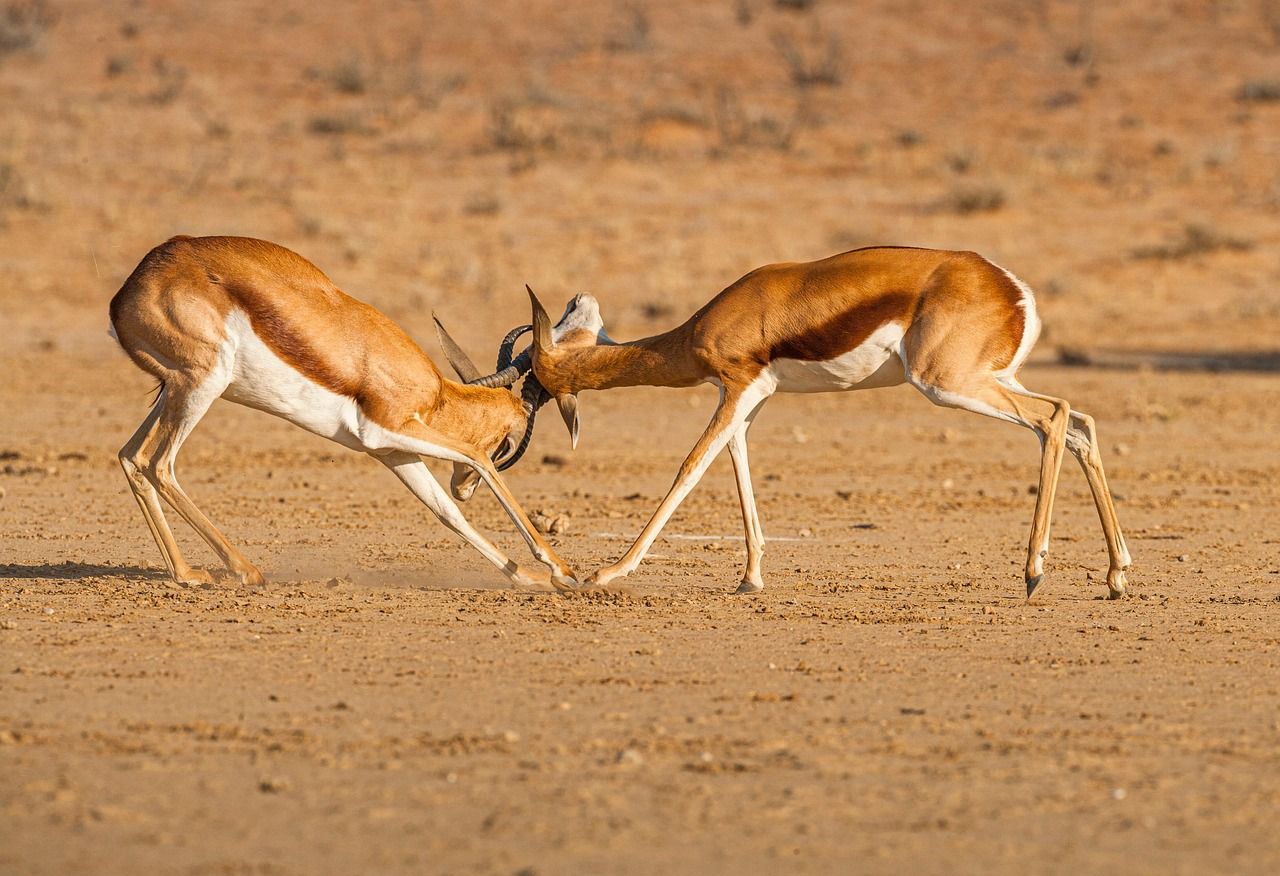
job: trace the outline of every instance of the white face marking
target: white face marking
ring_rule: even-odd
[[[553,343],[557,343],[567,334],[578,329],[587,329],[597,336],[599,343],[612,344],[605,331],[597,299],[586,293],[581,293],[570,301],[558,323],[552,329]]]
[[[246,314],[234,309],[227,318],[226,337],[219,358],[230,368],[230,380],[221,396],[230,401],[275,415],[311,432],[353,449],[365,449],[367,445],[361,436],[367,428],[354,399],[340,395],[312,381],[281,359],[256,335]]]
[[[777,390],[783,392],[817,392],[872,388],[898,385],[905,380],[903,365],[897,351],[905,330],[899,323],[888,322],[878,328],[858,347],[831,360],[810,361],[793,359],[777,359],[769,366],[777,379]]]

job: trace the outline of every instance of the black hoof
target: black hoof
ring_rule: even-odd
[[[1033,593],[1043,579],[1043,575],[1026,578],[1026,594],[1028,599],[1030,599]]]

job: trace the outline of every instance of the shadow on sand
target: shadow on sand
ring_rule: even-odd
[[[152,580],[169,578],[163,569],[146,568],[129,565],[107,565],[71,562],[26,565],[14,564],[0,564],[0,580],[35,579],[78,580],[95,577],[118,577],[141,578]]]
[[[1210,352],[1180,351],[1166,352],[1099,350],[1072,348],[1059,348],[1056,361],[1037,363],[1043,366],[1060,366],[1122,370],[1148,369],[1162,371],[1205,372],[1224,373],[1229,372],[1280,373],[1280,351],[1242,352]]]

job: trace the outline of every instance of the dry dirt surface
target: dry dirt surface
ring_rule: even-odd
[[[263,873],[1266,873],[1280,872],[1280,379],[1280,15],[1273,2],[973,3],[706,2],[560,3],[532,1],[343,6],[288,2],[0,3],[0,873]],[[106,302],[148,247],[174,234],[234,233],[274,239],[310,257],[343,288],[392,314],[439,359],[429,319],[435,308],[477,358],[526,315],[526,280],[554,307],[583,288],[600,297],[613,335],[625,339],[667,328],[752,266],[882,242],[979,249],[1036,287],[1047,332],[1022,378],[1094,415],[1134,562],[1128,600],[1105,601],[1106,550],[1083,476],[1065,462],[1045,583],[1027,602],[1021,576],[1038,456],[1034,437],[1009,425],[931,406],[911,389],[772,399],[752,430],[752,466],[768,544],[763,594],[735,597],[744,546],[729,464],[718,460],[624,587],[576,594],[514,593],[376,463],[254,412],[219,402],[182,451],[178,470],[197,503],[268,573],[265,587],[171,585],[114,457],[145,412],[148,383],[106,336]],[[616,559],[652,511],[715,404],[708,388],[583,394],[583,444],[573,453],[553,413],[508,481],[527,508],[566,521],[556,547],[582,573]],[[491,495],[480,493],[463,510],[514,557],[527,555]],[[215,566],[192,532],[177,528],[189,557]]]

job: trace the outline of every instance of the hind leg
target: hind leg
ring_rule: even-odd
[[[182,555],[165,517],[156,489],[143,471],[149,460],[148,451],[154,444],[157,423],[168,400],[168,389],[162,388],[153,407],[136,432],[120,450],[118,456],[132,493],[142,512],[145,521],[159,548],[170,577],[178,584],[192,584],[211,583],[212,579],[208,572],[191,567]]]
[[[1113,499],[1107,484],[1099,450],[1094,420],[1086,414],[1072,409],[1069,416],[1067,435],[1067,448],[1077,460],[1084,472],[1091,491],[1104,533],[1109,555],[1108,585],[1110,598],[1115,599],[1124,597],[1127,583],[1124,572],[1132,562],[1120,528]],[[1017,395],[1052,402],[1052,398],[1026,389],[1015,379],[1006,379],[1001,382]]]
[[[262,574],[214,525],[184,491],[177,480],[174,466],[177,453],[193,429],[225,387],[211,377],[202,385],[194,387],[173,386],[170,400],[160,412],[155,428],[154,450],[142,471],[158,493],[210,546],[226,566],[243,584],[259,585],[265,582]]]
[[[1107,580],[1110,598],[1119,598],[1125,595],[1127,582],[1125,572],[1132,561],[1119,524],[1113,498],[1109,489],[1103,467],[1093,418],[1078,411],[1072,411],[1067,438],[1067,446],[1079,463],[1084,472],[1094,499],[1104,533],[1109,555],[1109,567]]]
[[[1047,415],[1033,408],[1026,395],[1019,395],[988,374],[958,382],[959,386],[940,386],[916,374],[908,374],[909,381],[935,404],[962,409],[1021,425],[1036,433],[1042,448],[1039,484],[1029,543],[1025,573],[1028,598],[1043,579],[1043,563],[1048,551],[1051,514],[1065,448],[1070,409],[1066,401],[1047,396],[1033,396],[1035,400],[1051,405],[1052,412]]]

